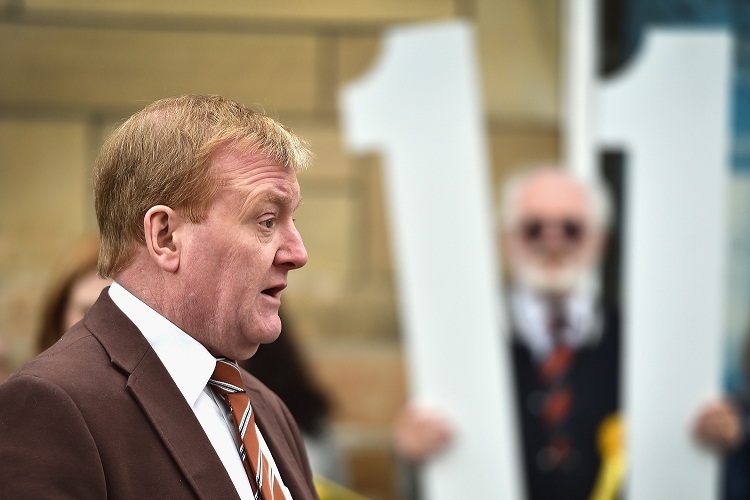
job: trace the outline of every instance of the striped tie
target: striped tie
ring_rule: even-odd
[[[559,301],[552,301],[549,305],[548,314],[548,329],[555,348],[542,364],[539,371],[540,380],[548,392],[545,404],[542,409],[541,417],[547,428],[548,434],[548,443],[540,458],[545,467],[550,469],[565,465],[571,457],[572,449],[572,444],[566,424],[572,405],[574,393],[570,378],[570,372],[575,356],[575,351],[565,343],[564,334],[568,324],[565,312],[565,304]]]
[[[244,388],[238,366],[234,361],[223,358],[219,358],[209,383],[212,387],[224,400],[231,411],[237,434],[239,447],[239,452],[249,479],[255,499],[272,500],[282,500],[286,498],[280,483],[276,480],[275,471],[271,470],[267,457],[262,453],[256,432],[255,418],[247,395]]]

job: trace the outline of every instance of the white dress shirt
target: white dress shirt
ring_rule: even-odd
[[[227,407],[207,384],[215,368],[216,360],[200,343],[133,295],[114,281],[109,290],[110,298],[136,326],[141,332],[154,350],[192,409],[224,466],[241,498],[253,499],[249,480],[239,455],[235,429],[231,414]],[[256,425],[255,429],[263,452],[269,460],[271,467],[277,471],[276,480],[280,482],[287,499],[291,499],[291,495],[284,485],[269,449]]]
[[[525,287],[516,286],[511,289],[509,304],[514,327],[514,333],[531,351],[533,359],[539,363],[545,360],[554,348],[554,342],[548,326],[548,313],[549,301]],[[586,344],[598,342],[602,332],[602,319],[598,306],[598,288],[594,286],[586,286],[565,298],[563,303],[567,323],[562,334],[562,341],[567,345],[575,349],[579,348]]]

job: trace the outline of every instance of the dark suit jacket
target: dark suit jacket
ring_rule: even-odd
[[[72,328],[56,345],[21,368],[0,386],[0,497],[17,499],[34,498],[69,498],[176,499],[189,498],[222,499],[239,498],[233,484],[199,422],[156,354],[141,333],[111,300],[105,290],[83,320]],[[285,483],[295,500],[316,498],[310,467],[299,431],[291,415],[280,399],[246,371],[243,377],[259,426]]]
[[[565,421],[561,424],[564,432],[570,439],[572,447],[571,460],[563,467],[542,469],[537,454],[549,443],[550,431],[544,423],[534,402],[549,389],[539,380],[537,367],[528,348],[516,339],[513,344],[513,361],[518,413],[521,425],[527,491],[529,500],[579,500],[590,498],[601,465],[597,439],[599,429],[605,418],[618,412],[620,408],[619,392],[620,380],[620,338],[618,313],[612,308],[603,309],[603,327],[601,339],[595,345],[587,345],[577,350],[568,375],[568,383],[573,389],[572,407]]]

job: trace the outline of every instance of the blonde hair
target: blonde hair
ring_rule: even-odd
[[[228,99],[215,95],[187,95],[156,101],[133,115],[115,130],[103,146],[94,166],[93,179],[95,206],[101,237],[98,271],[102,277],[111,277],[126,265],[137,243],[144,243],[143,220],[146,212],[155,205],[165,205],[177,211],[196,224],[204,219],[208,205],[219,188],[221,181],[210,167],[212,154],[223,145],[238,142],[248,145],[287,168],[299,171],[309,167],[313,156],[304,141],[287,128],[271,118]]]

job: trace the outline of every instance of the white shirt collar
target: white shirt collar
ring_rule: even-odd
[[[113,281],[109,291],[110,298],[136,326],[144,336],[156,353],[190,406],[192,407],[206,386],[216,364],[216,360],[200,343],[136,297],[118,283]]]
[[[535,360],[542,361],[551,353],[554,347],[552,337],[548,330],[548,301],[538,294],[525,287],[514,286],[510,295],[510,306],[514,327],[514,332],[530,350]],[[598,295],[598,287],[583,287],[564,299],[564,306],[568,323],[563,334],[563,341],[571,347],[578,348],[588,343],[596,342],[601,334],[601,319],[597,305]]]

